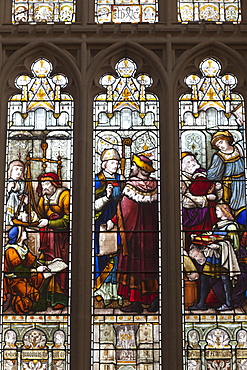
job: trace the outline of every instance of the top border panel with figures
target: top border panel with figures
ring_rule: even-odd
[[[202,0],[178,0],[178,21],[184,23],[205,21],[212,22],[220,23],[224,22],[239,23],[241,22],[241,7],[240,0],[228,1],[230,0],[212,0],[208,1]]]
[[[76,4],[76,0],[68,0],[64,1],[56,0],[51,1],[41,0],[12,0],[12,24],[27,23],[33,24],[38,23],[55,23],[60,22],[71,23],[75,21]]]

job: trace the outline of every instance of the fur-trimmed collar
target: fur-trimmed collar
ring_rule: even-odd
[[[157,201],[157,187],[155,188],[151,191],[146,192],[136,188],[136,187],[133,186],[133,184],[127,183],[124,189],[123,190],[123,195],[124,195],[130,199],[135,201],[138,203],[151,203]]]

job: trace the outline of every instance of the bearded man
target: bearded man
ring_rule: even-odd
[[[157,200],[158,194],[157,181],[149,175],[155,171],[153,167],[152,162],[149,158],[143,155],[134,155],[132,159],[132,164],[130,177],[125,186],[122,193],[122,199],[118,206],[117,221],[121,236],[121,247],[119,257],[117,280],[119,283],[118,294],[129,301],[130,305],[120,308],[124,312],[133,312],[142,313],[143,309],[143,304],[150,306],[146,309],[150,312],[156,312],[158,309],[158,275],[159,267],[158,262],[159,248],[158,213]]]
[[[39,221],[38,227],[40,228],[40,246],[39,250],[41,253],[39,259],[46,261],[50,261],[57,257],[60,258],[68,265],[69,246],[69,213],[70,197],[69,190],[66,188],[61,186],[57,174],[51,172],[42,175],[38,177],[39,185],[38,183],[37,192],[39,196],[38,209],[39,213],[42,217]],[[47,289],[47,300],[51,305],[53,309],[61,309],[67,306],[68,294],[68,270],[64,270],[53,276]]]

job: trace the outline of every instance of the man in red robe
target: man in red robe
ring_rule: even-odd
[[[182,215],[183,231],[185,231],[185,248],[188,252],[191,241],[191,234],[201,234],[201,232],[210,231],[216,222],[215,205],[222,197],[223,191],[220,183],[214,183],[211,181],[207,180],[206,170],[202,169],[195,156],[189,152],[182,152],[182,182],[181,186],[182,190]]]
[[[132,164],[130,176],[123,191],[123,196],[121,201],[118,206],[117,220],[121,236],[121,247],[119,256],[117,280],[119,284],[118,293],[130,302],[129,306],[120,308],[124,312],[133,312],[142,313],[143,309],[143,305],[149,305],[147,309],[150,313],[158,311],[158,273],[159,269],[158,262],[159,249],[158,232],[158,218],[157,195],[158,195],[157,182],[154,178],[150,177],[150,173],[155,171],[152,165],[152,161],[144,155],[134,155],[132,159]]]

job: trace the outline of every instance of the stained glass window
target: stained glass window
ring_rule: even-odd
[[[157,96],[148,90],[154,81],[147,73],[136,74],[137,65],[131,59],[123,58],[115,65],[116,73],[103,75],[99,82],[105,90],[94,98],[94,170],[93,237],[93,300],[92,347],[92,369],[97,370],[129,369],[152,370],[161,369],[160,330],[161,325],[159,292],[161,267],[160,255],[159,172],[159,102]]]
[[[62,370],[69,369],[69,354],[70,272],[71,202],[72,156],[73,100],[69,94],[63,91],[69,80],[62,74],[52,74],[52,64],[48,59],[40,58],[31,65],[31,74],[17,76],[15,82],[16,88],[22,91],[11,96],[8,105],[7,144],[5,186],[3,268],[1,326],[1,361],[4,369],[18,369],[35,370],[47,369]]]
[[[241,7],[240,0],[228,1],[230,0],[209,0],[211,1],[203,0],[178,0],[178,21],[185,23],[193,21],[201,21],[224,22],[230,22],[237,23],[241,21]]]
[[[230,73],[222,74],[220,62],[212,58],[201,61],[199,74],[191,74],[184,79],[189,91],[181,96],[180,103],[181,186],[182,251],[183,301],[185,360],[185,369],[224,369],[229,370],[245,368],[247,355],[246,307],[247,276],[246,183],[245,110],[243,97],[235,91],[238,82],[236,76]]]
[[[96,23],[112,22],[115,23],[124,23],[128,22],[133,23],[145,22],[149,23],[153,23],[158,21],[158,0],[95,0],[95,19]]]
[[[12,22],[14,24],[23,22],[30,23],[36,23],[41,22],[50,23],[63,22],[70,23],[75,21],[75,16],[76,0],[65,0],[67,1],[59,0],[12,0]]]

